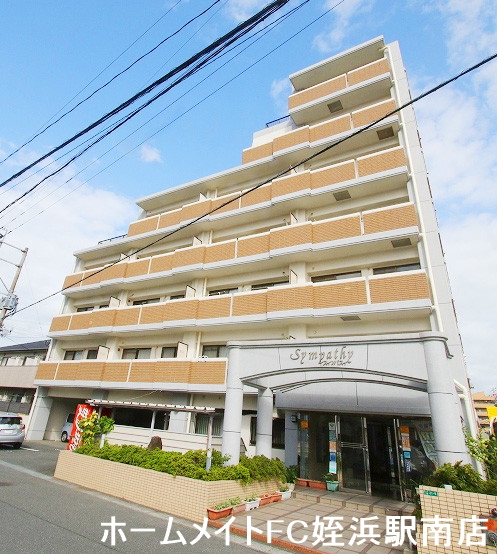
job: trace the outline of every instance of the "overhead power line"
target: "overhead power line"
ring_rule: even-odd
[[[81,101],[58,117],[55,121],[48,123],[38,131],[29,139],[3,159],[0,162],[2,164],[56,124],[109,85],[119,77],[125,73],[142,60],[179,33],[188,26],[206,13],[214,6],[223,0],[215,0],[210,6],[187,22],[173,33],[168,36],[147,52],[135,60],[129,65],[91,93]],[[81,92],[83,91],[102,74],[107,69],[162,19],[174,8],[182,1],[178,0],[174,6],[173,6],[142,34],[116,58],[109,64],[87,85],[83,88]],[[63,109],[79,95],[79,92],[61,109]]]
[[[66,140],[1,183],[0,187],[4,186],[41,162],[99,126],[103,123],[126,109],[161,85],[165,83],[182,72],[188,70],[186,74],[179,78],[171,85],[156,95],[115,125],[115,130],[160,97],[177,84],[200,69],[224,49],[287,4],[291,0],[274,0],[259,12],[239,25],[181,64],[161,77],[109,112],[104,115],[81,131]],[[12,205],[14,201],[1,211]]]
[[[301,160],[261,182],[231,199],[208,211],[194,219],[161,236],[129,254],[122,255],[122,258],[108,265],[89,274],[76,282],[72,283],[53,293],[16,311],[18,313],[49,299],[71,288],[75,285],[95,276],[149,248],[171,236],[193,225],[199,221],[258,189],[276,179],[283,176],[302,165],[316,158],[326,152],[370,129],[405,108],[427,97],[464,76],[472,72],[493,60],[497,57],[497,53],[486,58],[474,65],[464,70],[455,76],[439,84],[391,111],[367,125],[355,131],[323,148],[311,155]]]

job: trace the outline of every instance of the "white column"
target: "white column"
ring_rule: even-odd
[[[230,347],[228,357],[227,380],[225,402],[225,413],[223,421],[222,448],[222,454],[230,456],[229,465],[234,465],[239,462],[240,454],[241,429],[242,419],[243,395],[243,385],[239,375],[239,365],[240,349]]]
[[[259,390],[257,402],[257,423],[256,446],[256,455],[263,455],[271,459],[272,445],[272,431],[273,409],[273,394],[270,388]]]
[[[47,396],[48,390],[46,387],[38,387],[35,399],[30,416],[29,427],[26,434],[26,440],[43,440],[46,428],[52,405],[53,399]]]
[[[471,463],[466,447],[463,433],[459,401],[447,359],[445,344],[442,340],[427,340],[424,344],[428,381],[427,388],[435,443],[439,464],[451,463],[451,464],[461,460],[464,464]]]

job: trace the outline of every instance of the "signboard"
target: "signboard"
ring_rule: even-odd
[[[78,404],[76,408],[75,415],[71,432],[71,437],[67,446],[67,450],[74,450],[80,445],[81,441],[81,430],[78,424],[80,420],[87,418],[96,410],[93,407],[87,404]]]
[[[428,496],[436,497],[438,496],[438,492],[429,490],[424,490],[423,493]]]
[[[497,406],[489,406],[488,408],[487,406],[487,411],[490,427],[490,433],[495,436],[497,436]]]
[[[302,346],[294,348],[283,347],[279,347],[280,368],[284,370],[300,367],[303,369],[332,368],[348,369],[346,368],[363,369],[367,367],[367,349],[365,345],[351,345],[343,344],[334,346],[320,345],[315,345]]]

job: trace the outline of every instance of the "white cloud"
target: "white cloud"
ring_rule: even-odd
[[[259,11],[267,4],[267,0],[229,0],[226,8],[228,15],[238,22],[244,21]]]
[[[494,177],[497,170],[497,134],[495,98],[497,91],[497,62],[494,61],[420,102],[416,107],[421,137],[435,203],[439,219],[461,334],[467,360],[469,375],[477,390],[483,390],[488,393],[497,383],[495,376],[495,360],[497,356],[497,343],[495,339],[495,317],[497,302],[494,286],[497,257],[495,246],[497,239],[497,190]],[[445,0],[437,3],[430,3],[428,8],[439,10],[445,25],[444,33],[447,37],[448,60],[454,72],[462,70],[494,53],[496,40],[497,5],[494,1],[480,0],[470,3],[454,0]],[[416,76],[424,81],[426,76]],[[436,76],[433,82],[441,80]]]
[[[74,251],[95,245],[98,241],[126,233],[129,222],[137,217],[138,210],[132,202],[124,197],[73,180],[69,183],[64,182],[74,173],[66,171],[44,186],[35,194],[29,196],[27,201],[4,213],[0,220],[0,226],[5,226],[10,233],[5,238],[6,243],[20,249],[29,248],[28,254],[15,291],[19,298],[19,312],[5,320],[5,329],[12,329],[12,333],[0,341],[6,345],[45,339],[51,319],[60,312],[63,297],[59,294],[25,310],[21,309],[57,292],[62,286],[65,276],[74,270]],[[0,257],[16,264],[20,261],[20,252],[4,243],[0,249]],[[11,284],[14,268],[12,264],[0,261],[0,274],[7,287]],[[22,192],[16,187],[10,190],[1,190],[0,205],[4,206]],[[33,182],[29,179],[23,186],[27,188]]]
[[[350,27],[359,19],[359,16],[363,15],[371,10],[375,0],[349,0],[339,3],[339,0],[327,0],[325,4],[325,9],[332,9],[330,17],[333,24],[331,29],[317,35],[314,39],[314,46],[321,52],[325,54],[340,48],[344,40],[350,31]]]
[[[158,148],[151,146],[147,144],[143,144],[140,149],[140,158],[142,162],[149,163],[153,163],[157,162],[161,164],[162,160],[161,154]]]
[[[285,114],[288,112],[288,97],[292,90],[291,84],[288,78],[287,77],[277,80],[272,80],[270,92],[271,96],[275,103],[278,113]]]

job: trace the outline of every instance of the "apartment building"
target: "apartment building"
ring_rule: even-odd
[[[212,430],[221,448],[236,464],[242,446],[248,453],[282,457],[287,465],[299,464],[301,476],[319,479],[324,472],[337,471],[343,490],[400,497],[401,483],[417,477],[439,463],[467,460],[461,422],[474,430],[475,424],[463,354],[428,180],[412,105],[396,111],[411,98],[398,44],[379,37],[291,75],[288,116],[255,133],[238,166],[137,200],[141,217],[130,224],[127,236],[76,252],[76,271],[66,278],[62,313],[54,318],[49,332],[53,342],[48,361],[40,364],[36,380],[39,390],[31,437],[49,437],[72,403],[88,400],[112,410],[117,424],[114,440],[131,441],[140,436],[144,445],[150,433],[186,441],[206,433],[209,415],[194,410],[174,410],[174,405],[217,408]]]
[[[476,414],[478,425],[478,429],[487,436],[490,435],[490,421],[489,414],[487,408],[495,408],[497,405],[497,401],[496,397],[487,395],[483,392],[479,391],[472,394],[472,398]]]

